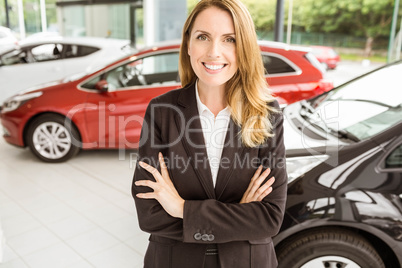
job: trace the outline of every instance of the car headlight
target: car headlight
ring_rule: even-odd
[[[294,180],[328,159],[329,155],[314,155],[316,156],[294,157],[290,157],[286,159],[288,178],[288,183],[292,182]]]
[[[15,110],[19,107],[25,102],[31,99],[36,98],[42,95],[44,93],[40,92],[33,92],[35,93],[30,93],[22,95],[17,95],[12,97],[4,102],[1,113],[2,112],[7,112]]]

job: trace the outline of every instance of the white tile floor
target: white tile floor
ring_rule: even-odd
[[[67,162],[59,164],[46,164],[36,159],[28,149],[19,149],[8,144],[4,141],[0,130],[0,220],[5,239],[3,250],[3,261],[0,265],[1,268],[85,268],[89,267],[112,268],[141,268],[146,248],[148,236],[139,229],[133,200],[130,193],[135,160],[135,151],[119,154],[118,150],[85,151]]]

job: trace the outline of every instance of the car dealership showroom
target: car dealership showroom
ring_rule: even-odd
[[[190,222],[176,217],[171,227],[163,222],[170,213],[154,199],[150,211],[152,221],[138,222],[144,213],[133,198],[133,177],[136,169],[144,168],[137,158],[144,138],[165,139],[145,130],[148,103],[182,87],[180,70],[182,29],[192,9],[203,0],[28,0],[0,0],[0,268],[182,268],[207,267],[208,254],[216,256],[221,268],[275,267],[256,256],[268,253],[268,248],[275,251],[279,268],[402,268],[402,63],[401,59],[402,35],[398,0],[387,0],[388,5],[366,3],[366,10],[390,10],[378,23],[388,30],[370,39],[359,30],[363,37],[352,39],[348,23],[314,24],[303,12],[303,6],[319,20],[343,9],[344,5],[336,4],[326,16],[318,14],[329,8],[310,0],[240,0],[250,12],[255,24],[264,73],[264,77],[283,117],[283,139],[286,157],[282,164],[287,176],[286,204],[276,234],[262,238],[243,238],[237,233],[225,241],[215,229],[258,218],[259,230],[264,221],[274,224],[254,210],[262,202],[272,211],[278,208],[268,198],[275,196],[276,184],[263,199],[250,201],[255,207],[234,196],[225,201],[220,198],[236,184],[230,178],[235,172],[228,173],[222,193],[218,194],[219,176],[216,189],[209,194],[202,178],[188,188],[204,187],[206,194],[195,197],[189,204],[216,202],[217,212],[214,206],[200,205],[200,213],[210,213],[219,219],[205,229],[196,229],[190,237],[182,229],[178,235],[175,228],[189,228]],[[222,261],[230,243],[245,243],[248,248],[249,263],[235,259]],[[205,251],[199,259],[187,256],[188,266],[176,265],[174,258],[202,245]],[[175,159],[167,167],[189,169],[198,176],[202,173],[194,162]],[[180,129],[179,116],[175,122],[161,130],[170,134]],[[172,146],[182,143],[183,152],[189,152],[186,137],[180,136]],[[221,150],[222,157],[236,158],[230,145]],[[180,180],[171,176],[171,186],[181,193]],[[362,27],[374,22],[364,19],[367,14],[360,7]],[[248,206],[250,219],[240,217],[240,212]],[[159,254],[171,254],[162,264],[157,262]],[[279,166],[274,152],[270,164]],[[163,121],[162,116],[154,119],[156,125]],[[205,221],[196,215],[191,221]],[[207,39],[214,35],[205,33],[201,37]],[[162,172],[161,178],[175,172]],[[358,12],[350,7],[343,12]],[[376,25],[370,31],[381,31]],[[213,53],[228,53],[217,49]],[[246,230],[253,234],[262,231]]]

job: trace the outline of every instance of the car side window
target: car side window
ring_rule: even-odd
[[[65,49],[64,56],[66,58],[72,58],[86,56],[91,54],[99,50],[99,48],[88,46],[77,45],[71,44],[67,44],[69,45],[65,45]]]
[[[385,168],[402,168],[402,144],[397,147],[386,157],[385,162]]]
[[[43,44],[32,48],[31,51],[33,57],[35,61],[39,62],[53,60],[59,59],[61,58],[61,54],[63,47],[61,44]]]
[[[129,63],[121,68],[117,68],[115,72],[112,71],[110,75],[106,78],[107,82],[116,80],[116,75],[123,88],[135,86],[147,86],[173,84],[178,82],[178,67],[179,53],[167,53],[165,54],[159,54],[146,57]],[[110,78],[111,75],[114,78]]]
[[[140,86],[144,86],[173,84],[179,82],[178,69],[179,53],[167,53],[165,54],[160,54],[154,55],[147,57],[131,62],[127,64],[119,75],[119,79],[124,87]]]
[[[160,54],[147,57],[131,63],[126,66],[125,71],[127,80],[125,84],[127,86],[143,86],[176,83],[178,82],[178,69],[179,53],[168,53],[166,54]]]
[[[170,52],[172,53],[158,54],[149,56],[132,61],[119,66],[101,75],[94,78],[81,86],[84,88],[95,89],[98,82],[102,80],[106,80],[109,91],[124,89],[130,87],[153,86],[175,84],[179,82],[178,66],[179,58],[179,53],[175,52]]]
[[[278,57],[274,55],[262,55],[263,62],[265,70],[266,70],[268,75],[277,74],[281,74],[296,73],[296,70],[289,64],[279,57]]]
[[[18,50],[13,50],[8,53],[7,53],[2,56],[1,57],[1,65],[6,65],[4,66],[11,65],[27,63],[33,61],[33,59],[29,51],[25,49],[16,49]]]

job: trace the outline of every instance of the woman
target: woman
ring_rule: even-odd
[[[132,192],[136,205],[140,228],[151,235],[143,267],[218,268],[276,267],[277,263],[271,237],[278,233],[283,217],[286,197],[287,183],[284,154],[282,119],[278,104],[268,92],[261,57],[253,24],[247,9],[237,0],[201,0],[185,22],[180,55],[180,77],[184,87],[167,93],[152,100],[147,108],[141,135],[138,163],[134,176]]]

